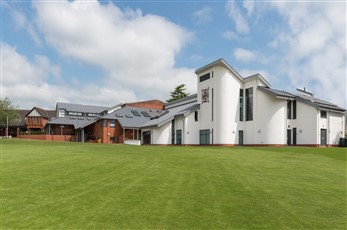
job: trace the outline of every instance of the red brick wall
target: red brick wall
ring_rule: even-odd
[[[149,100],[151,101],[146,101],[131,103],[127,103],[126,105],[131,107],[144,108],[159,110],[163,110],[164,106],[164,103],[162,101],[156,100]]]
[[[19,135],[18,139],[19,138],[26,139],[39,140],[56,141],[73,141],[75,140],[75,136],[73,135]]]

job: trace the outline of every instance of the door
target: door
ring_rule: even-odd
[[[239,145],[243,145],[243,130],[239,130]]]
[[[290,145],[292,145],[291,140],[291,130],[289,129],[287,129],[287,143],[288,147]]]
[[[326,129],[321,129],[321,146],[326,146],[327,144],[327,134]]]
[[[143,137],[143,144],[151,144],[151,131],[147,131],[142,133]]]
[[[182,143],[182,130],[176,130],[176,145],[181,145]]]
[[[296,128],[293,128],[293,145],[296,145],[297,141],[296,139],[297,137],[297,132]]]

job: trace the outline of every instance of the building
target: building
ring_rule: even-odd
[[[221,145],[225,146],[246,145],[279,146],[291,145],[314,146],[337,146],[340,138],[344,136],[345,109],[339,107],[331,103],[315,98],[313,94],[299,89],[296,95],[280,90],[272,89],[270,84],[259,74],[244,78],[239,74],[227,63],[222,58],[203,67],[196,70],[198,90],[197,94],[177,102],[167,104],[161,115],[144,125],[142,131],[142,143],[160,144],[207,145]]]
[[[346,110],[329,102],[317,98],[305,89],[298,89],[295,94],[271,88],[270,84],[259,73],[245,78],[238,73],[223,59],[219,59],[196,70],[197,93],[177,101],[165,104],[161,101],[155,100],[118,104],[112,107],[85,105],[58,102],[55,111],[48,112],[36,107],[26,112],[25,121],[17,125],[27,132],[45,131],[45,135],[36,138],[45,140],[114,143],[168,145],[210,145],[233,146],[241,145],[272,146],[338,146],[340,138],[344,137],[346,122]]]

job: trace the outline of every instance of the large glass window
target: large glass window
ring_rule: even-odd
[[[252,121],[253,119],[253,88],[248,88],[245,90],[246,102],[246,121]]]
[[[291,111],[292,105],[292,101],[288,100],[290,101],[287,101],[287,119],[292,119],[292,115],[291,117],[292,109]]]
[[[243,115],[244,105],[244,101],[243,97],[244,91],[243,89],[240,89],[239,98],[239,104],[240,102],[239,109],[240,110],[239,113],[240,121],[243,121],[244,119]]]
[[[206,130],[201,130],[199,131],[200,137],[199,141],[200,145],[206,145],[210,144],[210,130],[208,129],[204,129]]]

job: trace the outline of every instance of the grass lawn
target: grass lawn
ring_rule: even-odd
[[[218,228],[249,229],[261,228],[274,229],[346,229],[347,190],[346,183],[346,148],[286,148],[168,147],[111,145],[79,143],[58,143],[35,141],[15,140],[1,140],[1,229],[29,228],[34,229],[50,228],[55,229],[112,229],[116,228],[177,229],[214,229]]]

